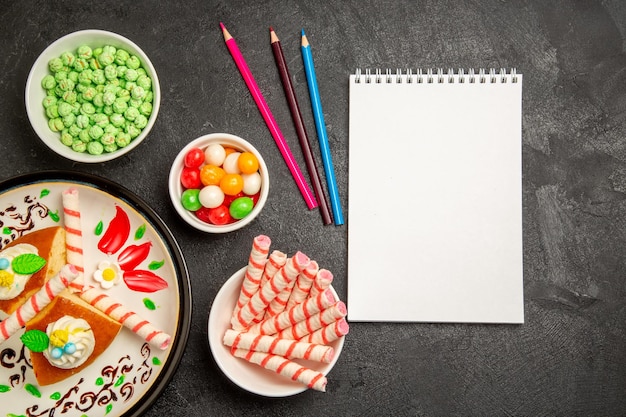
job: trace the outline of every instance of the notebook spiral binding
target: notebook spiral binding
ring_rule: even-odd
[[[424,71],[419,69],[414,73],[412,69],[408,69],[404,72],[399,68],[394,71],[390,69],[386,69],[384,74],[381,69],[376,69],[374,73],[369,69],[362,70],[356,69],[354,83],[417,83],[479,83],[483,84],[496,83],[518,83],[517,71],[514,67],[507,73],[506,69],[502,68],[498,71],[494,68],[488,70],[481,68],[477,72],[473,69],[466,70],[460,69],[455,73],[454,69],[445,70],[440,68],[435,70],[431,69]]]

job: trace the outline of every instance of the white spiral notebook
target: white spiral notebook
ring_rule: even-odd
[[[522,75],[513,71],[379,71],[358,71],[350,77],[348,240],[348,282],[347,289],[348,319],[352,321],[394,321],[474,323],[523,323],[522,214],[522,148],[521,131],[522,109]]]

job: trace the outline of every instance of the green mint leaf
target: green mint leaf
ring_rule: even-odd
[[[27,275],[36,273],[44,267],[46,263],[45,259],[37,255],[29,253],[19,255],[12,260],[11,266],[14,272],[21,275]]]

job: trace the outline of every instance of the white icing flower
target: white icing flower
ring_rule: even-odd
[[[11,263],[13,259],[20,255],[27,254],[33,254],[38,255],[38,250],[35,246],[28,244],[19,244],[6,249],[0,252],[0,258],[4,259],[3,263],[5,264],[6,268],[1,270],[2,272],[0,279],[0,300],[8,300],[17,297],[24,289],[27,282],[31,278],[32,274],[26,274],[24,275],[15,273],[11,267]]]
[[[99,282],[103,289],[108,289],[119,283],[122,277],[122,273],[121,269],[117,263],[111,262],[106,260],[99,262],[98,269],[94,272],[93,277],[95,281]]]
[[[43,351],[43,354],[52,365],[64,369],[69,369],[77,367],[83,364],[93,352],[95,345],[95,338],[90,326],[84,319],[76,318],[69,316],[64,316],[54,322],[47,325],[46,332],[49,339],[49,345],[47,349]]]

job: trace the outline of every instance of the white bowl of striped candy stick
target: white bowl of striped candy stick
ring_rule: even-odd
[[[238,302],[248,266],[235,272],[225,283],[216,296],[209,314],[208,327],[208,340],[214,358],[221,371],[234,383],[243,389],[258,395],[269,397],[284,397],[294,395],[311,388],[321,391],[326,391],[326,376],[334,366],[340,355],[348,329],[345,305],[330,284],[315,296],[307,297],[312,301],[297,304],[291,314],[292,320],[299,321],[299,313],[310,317],[301,321],[309,325],[297,325],[269,336],[265,334],[260,323],[243,331],[234,331],[231,321],[235,307]],[[311,326],[315,328],[321,326],[314,336],[298,334],[298,330]],[[297,345],[290,336],[284,337],[295,332],[297,336],[303,336]],[[328,279],[328,271],[323,270],[326,274],[317,274]],[[299,356],[298,351],[307,359],[294,357]],[[316,262],[309,270],[318,268]],[[273,355],[263,351],[271,350]],[[290,316],[287,311],[283,316]],[[269,319],[266,323],[277,320]]]

